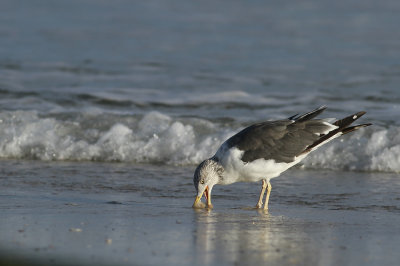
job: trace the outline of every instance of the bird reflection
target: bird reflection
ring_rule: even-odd
[[[196,226],[195,230],[194,239],[196,250],[196,261],[201,264],[209,264],[219,262],[224,262],[244,264],[250,264],[262,262],[271,261],[286,263],[296,263],[296,261],[307,261],[311,263],[316,262],[306,258],[309,253],[310,245],[306,242],[307,235],[293,228],[293,223],[286,224],[285,218],[281,216],[272,216],[266,212],[250,210],[236,209],[231,212],[226,213],[221,213],[205,209],[195,210],[195,222]]]

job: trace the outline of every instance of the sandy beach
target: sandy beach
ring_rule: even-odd
[[[215,187],[213,200],[214,210],[193,210],[194,190],[192,182],[192,167],[91,163],[50,163],[31,161],[1,161],[0,195],[1,199],[0,234],[0,265],[216,265],[394,265],[399,261],[400,199],[398,194],[400,183],[396,174],[325,171],[309,171],[294,169],[274,180],[269,214],[253,209],[259,188],[259,184],[247,183]]]

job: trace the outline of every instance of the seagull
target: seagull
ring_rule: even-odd
[[[351,126],[350,125],[367,112],[362,111],[331,123],[331,119],[313,119],[325,110],[327,106],[323,106],[302,115],[295,115],[283,120],[269,121],[254,124],[242,130],[225,141],[219,148],[214,156],[201,162],[195,170],[193,180],[197,194],[192,208],[213,208],[211,201],[211,192],[215,184],[227,185],[238,182],[257,182],[262,181],[262,188],[256,208],[262,208],[265,191],[267,191],[265,199],[264,208],[267,212],[271,188],[270,180],[278,176],[283,172],[302,161],[309,153],[332,140],[340,136],[364,127],[372,125],[370,123]],[[208,206],[200,201],[204,193]]]

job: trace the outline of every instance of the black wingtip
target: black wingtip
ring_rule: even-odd
[[[357,113],[353,115],[353,119],[355,120],[359,118],[365,114],[367,113],[364,111],[359,111],[361,112],[357,112]]]
[[[296,118],[299,114],[298,113],[288,118],[288,120],[295,120]]]
[[[364,127],[371,126],[372,124],[373,123],[368,123],[347,127],[351,124],[366,113],[365,111],[361,111],[355,114],[344,118],[333,123],[333,125],[339,127],[329,132],[328,134],[324,135],[312,144],[307,147],[301,154],[305,154],[311,151],[317,146],[327,141],[334,136],[339,133],[346,134],[354,131]]]
[[[367,113],[365,111],[361,111],[346,117],[342,119],[338,120],[333,123],[333,125],[338,126],[340,128],[344,128],[348,126],[354,122],[356,120],[363,116],[363,115]]]
[[[373,124],[371,123],[365,123],[367,124],[362,124],[350,127],[345,128],[341,131],[343,135],[359,129],[365,127],[370,126]]]
[[[317,116],[323,112],[327,107],[324,105],[314,109],[314,110],[297,117],[290,117],[297,122],[303,122],[311,119]]]

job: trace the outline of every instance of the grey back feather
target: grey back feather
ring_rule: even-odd
[[[295,160],[295,157],[299,155],[310,145],[320,138],[321,134],[332,128],[323,120],[311,120],[300,122],[288,120],[281,120],[277,121],[269,121],[252,125],[244,129],[229,139],[227,141],[228,147],[236,147],[244,152],[241,161],[248,162],[261,158],[268,159],[273,159],[277,162],[282,162],[289,163]]]
[[[252,125],[244,129],[226,141],[227,148],[236,147],[243,152],[241,160],[244,162],[250,162],[262,158],[267,159],[272,159],[279,163],[280,162],[290,163],[294,161],[295,157],[309,152],[314,148],[323,143],[328,141],[338,133],[344,134],[372,124],[368,123],[352,127],[347,127],[353,122],[366,113],[364,112],[359,112],[330,124],[326,119],[313,119],[324,111],[326,107],[322,106],[312,111],[301,115],[294,115],[285,120],[269,121]]]

